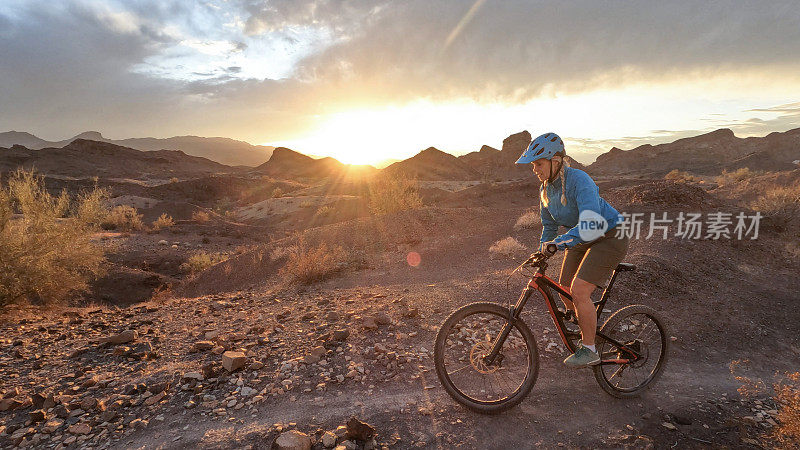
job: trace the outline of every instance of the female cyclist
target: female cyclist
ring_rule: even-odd
[[[598,187],[586,172],[568,166],[563,140],[554,133],[546,133],[534,139],[516,162],[518,164],[531,164],[534,172],[540,181],[540,212],[543,228],[540,241],[540,250],[544,250],[548,244],[555,244],[558,250],[566,250],[561,269],[559,283],[569,287],[573,298],[572,302],[562,296],[569,318],[575,311],[582,338],[575,352],[564,360],[565,364],[572,367],[585,367],[597,364],[601,361],[594,344],[597,325],[596,311],[590,296],[596,288],[604,286],[614,270],[628,252],[629,239],[625,236],[617,237],[614,228],[620,221],[619,213],[599,195]],[[565,233],[558,235],[560,225],[568,229]]]

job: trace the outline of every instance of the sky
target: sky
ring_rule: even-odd
[[[109,138],[190,135],[231,137],[255,144],[282,145],[307,154],[335,157],[347,163],[370,163],[410,157],[430,145],[456,155],[478,150],[483,144],[499,148],[506,136],[526,129],[534,135],[554,131],[565,139],[568,154],[585,164],[613,146],[629,149],[641,144],[666,142],[727,126],[742,138],[800,127],[800,9],[795,1],[674,1],[396,0],[103,0],[3,0],[0,4],[0,130],[27,131],[47,140],[60,140],[91,129]]]

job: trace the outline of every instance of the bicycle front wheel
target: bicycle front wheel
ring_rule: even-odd
[[[516,406],[525,398],[532,388],[538,375],[539,360],[535,338],[525,323],[520,319],[512,324],[508,323],[509,310],[495,303],[481,302],[467,305],[455,311],[446,319],[437,335],[434,350],[435,366],[438,378],[449,395],[459,403],[476,412],[487,414],[497,413]],[[485,358],[491,351],[496,341],[508,326],[509,332],[503,342],[498,355],[491,362]]]
[[[599,337],[597,348],[601,356],[601,364],[593,367],[595,377],[599,385],[609,394],[618,398],[636,397],[654,383],[660,375],[667,358],[668,340],[665,326],[655,310],[645,305],[630,305],[614,313],[603,325],[599,332],[616,342]],[[634,358],[627,348],[637,353],[638,358]]]

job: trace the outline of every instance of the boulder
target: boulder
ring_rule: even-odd
[[[243,368],[247,360],[245,354],[241,352],[228,351],[223,353],[222,358],[222,365],[228,372],[232,372]]]
[[[365,441],[373,437],[376,431],[373,427],[366,423],[361,421],[355,417],[351,417],[346,424],[347,438]]]
[[[277,450],[310,450],[312,445],[310,437],[304,433],[295,430],[291,430],[282,433],[274,442],[273,448]]]
[[[123,344],[135,341],[138,337],[138,334],[136,330],[126,330],[119,334],[107,337],[102,340],[103,342],[108,343],[115,345]]]

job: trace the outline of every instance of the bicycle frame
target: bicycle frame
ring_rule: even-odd
[[[498,355],[514,323],[520,319],[520,313],[535,290],[540,292],[544,298],[553,321],[566,348],[573,352],[567,335],[577,335],[568,331],[564,323],[564,314],[558,309],[555,298],[552,293],[551,288],[571,301],[572,297],[569,289],[553,280],[545,274],[547,264],[542,261],[534,275],[528,282],[515,305],[510,307],[508,320],[495,341],[492,350],[484,357],[484,361],[490,366]],[[602,359],[602,354],[600,364],[623,364],[638,360],[641,356],[636,351],[600,332],[598,327],[597,336],[611,343],[621,350],[630,354],[631,358],[616,358]],[[609,297],[610,291],[618,274],[618,270],[615,270],[599,301],[594,303],[598,320]]]

